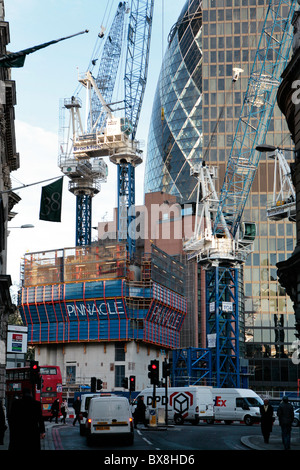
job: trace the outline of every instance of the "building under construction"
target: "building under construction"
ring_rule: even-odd
[[[58,364],[63,372],[63,382],[67,384],[89,385],[91,377],[97,377],[103,381],[103,389],[114,390],[121,386],[123,378],[130,375],[136,375],[136,389],[141,389],[148,385],[148,365],[151,359],[157,358],[161,360],[168,356],[169,351],[179,347],[179,335],[187,310],[187,304],[184,294],[184,265],[153,245],[150,253],[143,253],[128,260],[125,243],[106,240],[89,246],[70,248],[52,251],[26,254],[24,258],[23,286],[20,292],[20,309],[23,321],[28,328],[28,342],[36,347],[36,358],[41,363]]]

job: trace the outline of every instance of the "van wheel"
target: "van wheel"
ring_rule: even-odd
[[[177,414],[174,415],[174,420],[175,424],[179,425],[183,424],[184,420],[185,419],[181,416],[183,415]]]
[[[253,424],[251,416],[247,415],[244,417],[244,421],[247,426],[251,426]]]

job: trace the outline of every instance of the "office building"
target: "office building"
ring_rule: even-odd
[[[196,202],[195,180],[190,176],[190,168],[201,159],[218,168],[218,190],[222,184],[253,62],[269,2],[265,0],[186,0],[177,21],[170,32],[168,47],[165,54],[154,100],[148,140],[148,150],[145,175],[145,193],[162,191],[177,196],[182,203]],[[294,311],[291,300],[278,281],[276,263],[287,259],[293,251],[295,242],[295,224],[286,219],[274,221],[267,218],[267,207],[273,195],[274,161],[268,159],[266,154],[262,152],[256,175],[244,212],[245,219],[256,222],[257,232],[253,253],[249,257],[244,268],[244,280],[245,310],[240,317],[241,339],[240,352],[248,361],[253,374],[248,377],[250,386],[257,389],[295,388],[297,380],[297,367],[291,360],[296,331]],[[269,145],[291,148],[290,136],[285,122],[276,104],[265,141]],[[203,314],[201,307],[201,288],[197,287],[199,304],[195,310],[199,327],[198,344],[192,345],[198,347],[205,338],[201,337]],[[244,70],[238,80],[233,82],[234,67]],[[287,6],[283,6],[282,15],[286,14]]]

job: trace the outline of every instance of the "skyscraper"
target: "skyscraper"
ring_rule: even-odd
[[[187,0],[169,35],[169,44],[164,58],[154,101],[148,141],[148,150],[145,175],[145,192],[161,191],[177,195],[183,203],[196,200],[195,181],[190,175],[190,168],[201,159],[218,168],[217,190],[221,186],[232,144],[266,12],[269,4],[269,0]],[[253,253],[249,256],[244,269],[245,313],[240,319],[244,337],[241,352],[250,362],[253,372],[250,378],[250,384],[258,388],[279,387],[296,387],[297,366],[291,360],[292,344],[295,339],[294,314],[291,301],[279,284],[277,278],[276,263],[289,257],[293,250],[295,238],[295,225],[287,220],[273,221],[266,218],[266,208],[272,197],[274,177],[274,161],[267,159],[266,153],[262,155],[244,213],[245,219],[255,221],[257,225],[257,235]],[[269,125],[266,143],[282,147],[291,147],[289,133],[280,111],[276,105]],[[232,80],[234,67],[238,67],[244,71],[236,82]],[[288,8],[285,4],[282,8],[282,16],[286,14]]]

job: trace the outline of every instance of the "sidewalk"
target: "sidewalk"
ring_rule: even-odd
[[[241,442],[248,447],[253,450],[266,450],[270,451],[279,450],[284,450],[282,442],[281,437],[275,437],[271,435],[270,438],[269,443],[264,443],[264,440],[262,436],[252,435],[254,436],[245,436],[241,438]],[[292,436],[291,442],[291,446],[290,450],[295,450],[300,451],[300,440],[299,436],[295,437]]]
[[[41,450],[60,450],[58,449],[64,450],[61,446],[60,437],[59,438],[58,428],[64,426],[64,424],[60,423],[57,424],[54,422],[45,421],[45,429],[46,433],[45,437],[41,442]],[[9,430],[6,430],[4,438],[4,445],[0,445],[0,450],[8,450],[9,444]]]

